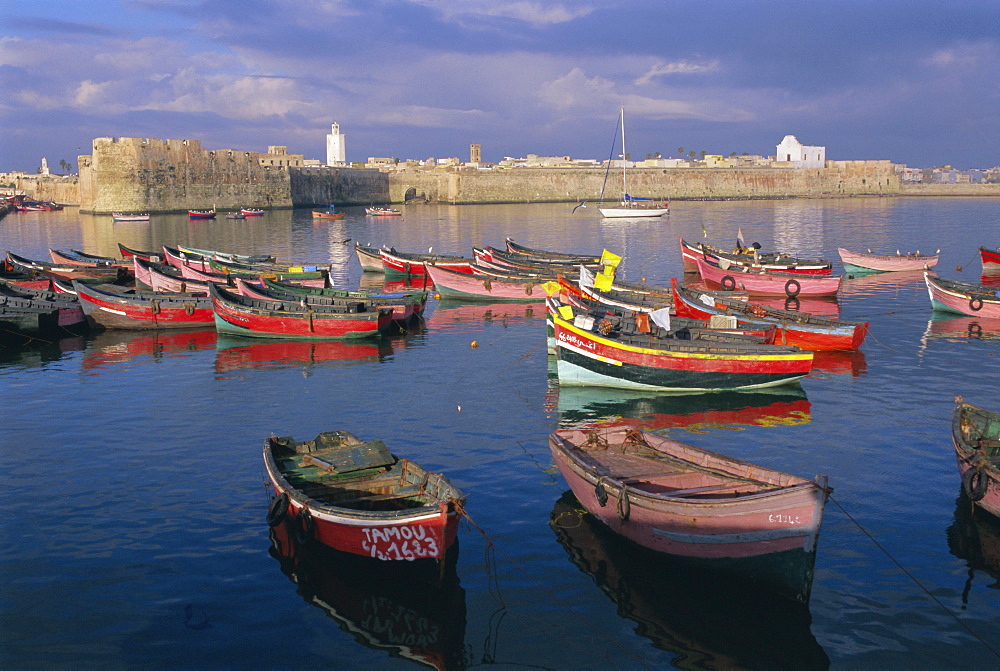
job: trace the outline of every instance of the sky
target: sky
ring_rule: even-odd
[[[469,144],[480,143],[484,162],[531,154],[605,160],[613,153],[619,109],[625,108],[626,150],[634,158],[695,153],[773,155],[785,134],[795,135],[803,144],[826,146],[828,160],[885,159],[915,167],[989,168],[1000,165],[1000,1],[948,0],[407,0],[0,0],[0,171],[36,171],[45,156],[53,173],[87,153],[96,137],[198,139],[204,148],[265,152],[270,144],[326,162],[325,138],[335,120],[344,136],[348,162],[372,157],[469,159]]]

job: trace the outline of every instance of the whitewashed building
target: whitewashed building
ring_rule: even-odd
[[[824,168],[826,160],[825,156],[826,148],[821,146],[808,146],[801,144],[795,135],[786,135],[777,147],[775,160],[779,162],[792,163],[795,168]]]
[[[327,163],[328,166],[342,166],[346,164],[345,136],[340,133],[339,124],[334,122],[331,127],[331,133],[326,135]]]

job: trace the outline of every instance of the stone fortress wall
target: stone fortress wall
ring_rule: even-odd
[[[399,203],[415,197],[446,203],[463,204],[597,201],[603,189],[605,202],[621,199],[621,172],[613,168],[510,168],[487,170],[460,168],[384,172],[374,169],[297,165],[283,153],[284,147],[269,148],[269,153],[203,149],[197,140],[130,138],[98,138],[93,141],[93,154],[78,157],[79,176],[22,175],[15,186],[34,198],[79,205],[82,212],[104,214],[115,211],[182,212],[192,209],[234,210],[250,206],[271,209],[314,206],[319,204],[356,205]],[[768,199],[907,195],[1000,196],[999,184],[933,185],[902,186],[891,161],[827,161],[824,168],[764,167],[694,168],[632,168],[628,173],[630,195],[665,200]]]
[[[227,149],[210,151],[203,149],[198,140],[186,140],[135,138],[98,138],[93,141],[93,154],[78,157],[80,194],[79,203],[82,212],[105,213],[120,211],[172,212],[193,209],[237,209],[244,207],[282,208],[293,206],[287,166],[261,165],[260,153]]]

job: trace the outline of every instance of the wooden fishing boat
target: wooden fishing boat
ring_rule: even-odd
[[[222,284],[230,284],[230,278],[240,277],[253,282],[259,282],[262,277],[279,280],[292,281],[306,286],[317,287],[328,287],[328,275],[325,271],[319,272],[275,272],[253,271],[240,272],[236,271],[224,272],[205,271],[199,270],[191,265],[184,265],[179,269],[183,278]]]
[[[90,267],[120,267],[131,268],[132,264],[130,260],[120,258],[108,257],[90,254],[76,250],[63,251],[63,250],[48,249],[51,260],[54,264]]]
[[[160,263],[165,262],[162,249],[156,252],[139,250],[128,247],[119,242],[117,244],[123,259],[128,260],[137,257],[147,262]]]
[[[673,304],[675,315],[693,318],[706,319],[714,315],[726,315],[735,317],[739,323],[744,325],[769,324],[779,329],[778,342],[813,351],[844,350],[858,350],[865,339],[871,323],[844,320],[816,315],[806,312],[791,311],[766,306],[756,302],[749,302],[728,298],[717,293],[704,292],[688,287],[681,286],[673,277],[672,286],[674,297]]]
[[[368,246],[363,246],[356,242],[355,245],[355,251],[363,272],[373,272],[384,273],[385,269],[379,249]]]
[[[24,345],[36,340],[53,340],[70,334],[58,324],[58,311],[32,307],[12,307],[0,304],[0,344]]]
[[[27,273],[37,272],[50,278],[69,282],[75,279],[89,283],[128,283],[134,279],[128,268],[114,266],[88,266],[61,264],[29,259],[7,251],[7,260],[14,269]]]
[[[81,333],[86,330],[87,322],[86,317],[79,301],[75,296],[63,294],[48,290],[43,290],[21,287],[0,280],[0,305],[13,311],[22,310],[32,312],[36,311],[55,314],[55,325],[67,330],[64,335],[72,335]]]
[[[171,265],[148,262],[134,257],[133,262],[138,283],[140,274],[147,279],[141,281],[154,291],[162,292],[199,293],[208,293],[208,281],[185,278],[180,269]]]
[[[328,219],[333,220],[338,219],[342,219],[346,216],[346,212],[337,212],[332,204],[327,206],[325,210],[312,210],[311,213],[313,219]]]
[[[897,250],[896,255],[878,254],[867,252],[855,252],[842,248],[838,248],[838,253],[848,273],[857,270],[868,272],[890,272],[919,270],[931,268],[937,264],[939,257],[937,252],[931,255],[923,254],[918,251],[903,253]]]
[[[832,271],[832,262],[821,259],[801,259],[791,255],[778,252],[757,253],[740,253],[728,252],[704,243],[691,243],[680,237],[680,245],[683,263],[686,270],[697,271],[697,259],[704,258],[717,262],[723,258],[731,265],[765,271],[809,275],[830,275]]]
[[[397,299],[390,301],[383,301],[361,296],[351,297],[344,295],[309,294],[287,290],[279,287],[291,285],[282,285],[275,283],[268,285],[252,285],[240,278],[235,278],[236,289],[240,295],[264,300],[297,301],[308,305],[323,306],[338,306],[354,308],[361,310],[372,310],[380,308],[388,308],[392,310],[392,321],[400,323],[408,322],[414,315],[414,304]],[[318,292],[327,290],[321,289],[311,289]],[[344,294],[349,292],[340,292]]]
[[[512,253],[488,246],[473,247],[473,256],[477,263],[487,262],[499,267],[538,272],[557,272],[576,273],[581,265],[595,271],[601,268],[600,259],[585,261],[569,260],[544,259]]]
[[[396,209],[379,207],[366,207],[365,210],[366,214],[372,216],[401,216],[402,212]]]
[[[796,347],[766,344],[760,338],[690,329],[663,332],[644,314],[629,319],[615,316],[582,314],[568,305],[570,309],[569,313],[562,309],[550,310],[557,357],[557,377],[560,385],[589,385],[630,389],[643,389],[679,392],[698,392],[761,388],[793,383],[810,373],[814,354]]]
[[[508,251],[517,254],[527,257],[535,258],[542,261],[549,260],[586,263],[599,262],[601,258],[600,254],[594,255],[565,253],[533,248],[518,244],[508,237],[505,242]]]
[[[426,271],[434,285],[436,291],[443,299],[458,299],[474,301],[499,302],[541,302],[545,300],[545,292],[541,285],[546,281],[545,278],[521,280],[484,277],[456,271],[433,264],[427,264]]]
[[[241,208],[240,213],[245,217],[251,217],[262,216],[265,214],[265,210],[261,208]]]
[[[271,255],[249,255],[212,250],[203,249],[179,245],[177,249],[190,257],[200,257],[206,261],[211,260],[249,264],[259,264],[276,263],[276,258]]]
[[[699,274],[703,280],[711,285],[718,286],[725,290],[737,289],[748,292],[752,296],[778,296],[799,297],[837,295],[842,280],[841,276],[782,273],[758,270],[728,265],[724,258],[717,262],[699,257],[696,261]]]
[[[190,253],[177,248],[171,247],[164,245],[162,248],[166,263],[178,269],[188,266],[204,272],[211,270],[207,259],[203,255]]]
[[[1000,289],[995,287],[967,283],[935,276],[926,271],[924,277],[931,301],[932,307],[936,310],[989,319],[1000,319]]]
[[[623,427],[596,430],[563,429],[554,431],[549,438],[550,450],[561,473],[582,506],[611,530],[644,547],[668,555],[708,559],[744,559],[755,557],[774,559],[781,553],[806,554],[782,567],[775,579],[788,586],[800,585],[804,590],[787,590],[807,601],[824,506],[831,491],[824,475],[810,480],[732,458],[652,433]]]
[[[455,255],[408,253],[399,252],[393,248],[387,249],[383,248],[378,250],[383,263],[383,268],[387,275],[426,275],[426,264],[433,264],[437,267],[464,273],[471,273],[473,260],[469,258]]]
[[[392,310],[388,308],[359,312],[355,307],[303,305],[297,301],[262,300],[243,296],[212,283],[209,288],[214,307],[216,328],[219,332],[252,337],[313,339],[354,338],[375,336],[388,328],[392,320]]]
[[[300,298],[314,296],[340,300],[357,301],[369,301],[394,309],[394,320],[402,319],[401,314],[407,314],[411,316],[418,316],[424,312],[430,292],[425,290],[413,290],[400,292],[368,291],[363,290],[351,291],[333,287],[325,288],[306,287],[287,282],[280,282],[268,279],[262,279],[261,286],[269,290],[283,292]]]
[[[118,288],[114,290],[75,282],[73,285],[85,313],[92,322],[107,329],[167,329],[203,327],[214,323],[214,314],[211,299],[205,294],[152,292]]]
[[[992,249],[982,246],[979,247],[983,268],[994,270],[1000,267],[1000,248]]]
[[[340,551],[386,561],[443,560],[455,542],[465,495],[442,474],[430,472],[413,462],[393,455],[381,440],[365,442],[344,430],[320,433],[314,440],[298,442],[289,437],[265,438],[263,455],[266,472],[276,495],[268,510],[267,521],[273,528],[289,517],[295,522],[297,540],[301,543],[315,541]]]
[[[1000,414],[965,402],[961,395],[956,395],[952,421],[952,435],[963,491],[977,506],[1000,518]]]
[[[216,212],[213,208],[213,210],[189,210],[188,212],[189,218],[194,219],[216,219]]]
[[[134,213],[112,212],[113,221],[118,222],[148,222],[151,216],[147,213]]]

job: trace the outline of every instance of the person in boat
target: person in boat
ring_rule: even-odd
[[[733,251],[734,254],[744,254],[742,255],[756,254],[756,251],[760,249],[761,247],[760,243],[754,242],[748,247],[744,247],[741,240],[738,239],[736,246]]]

